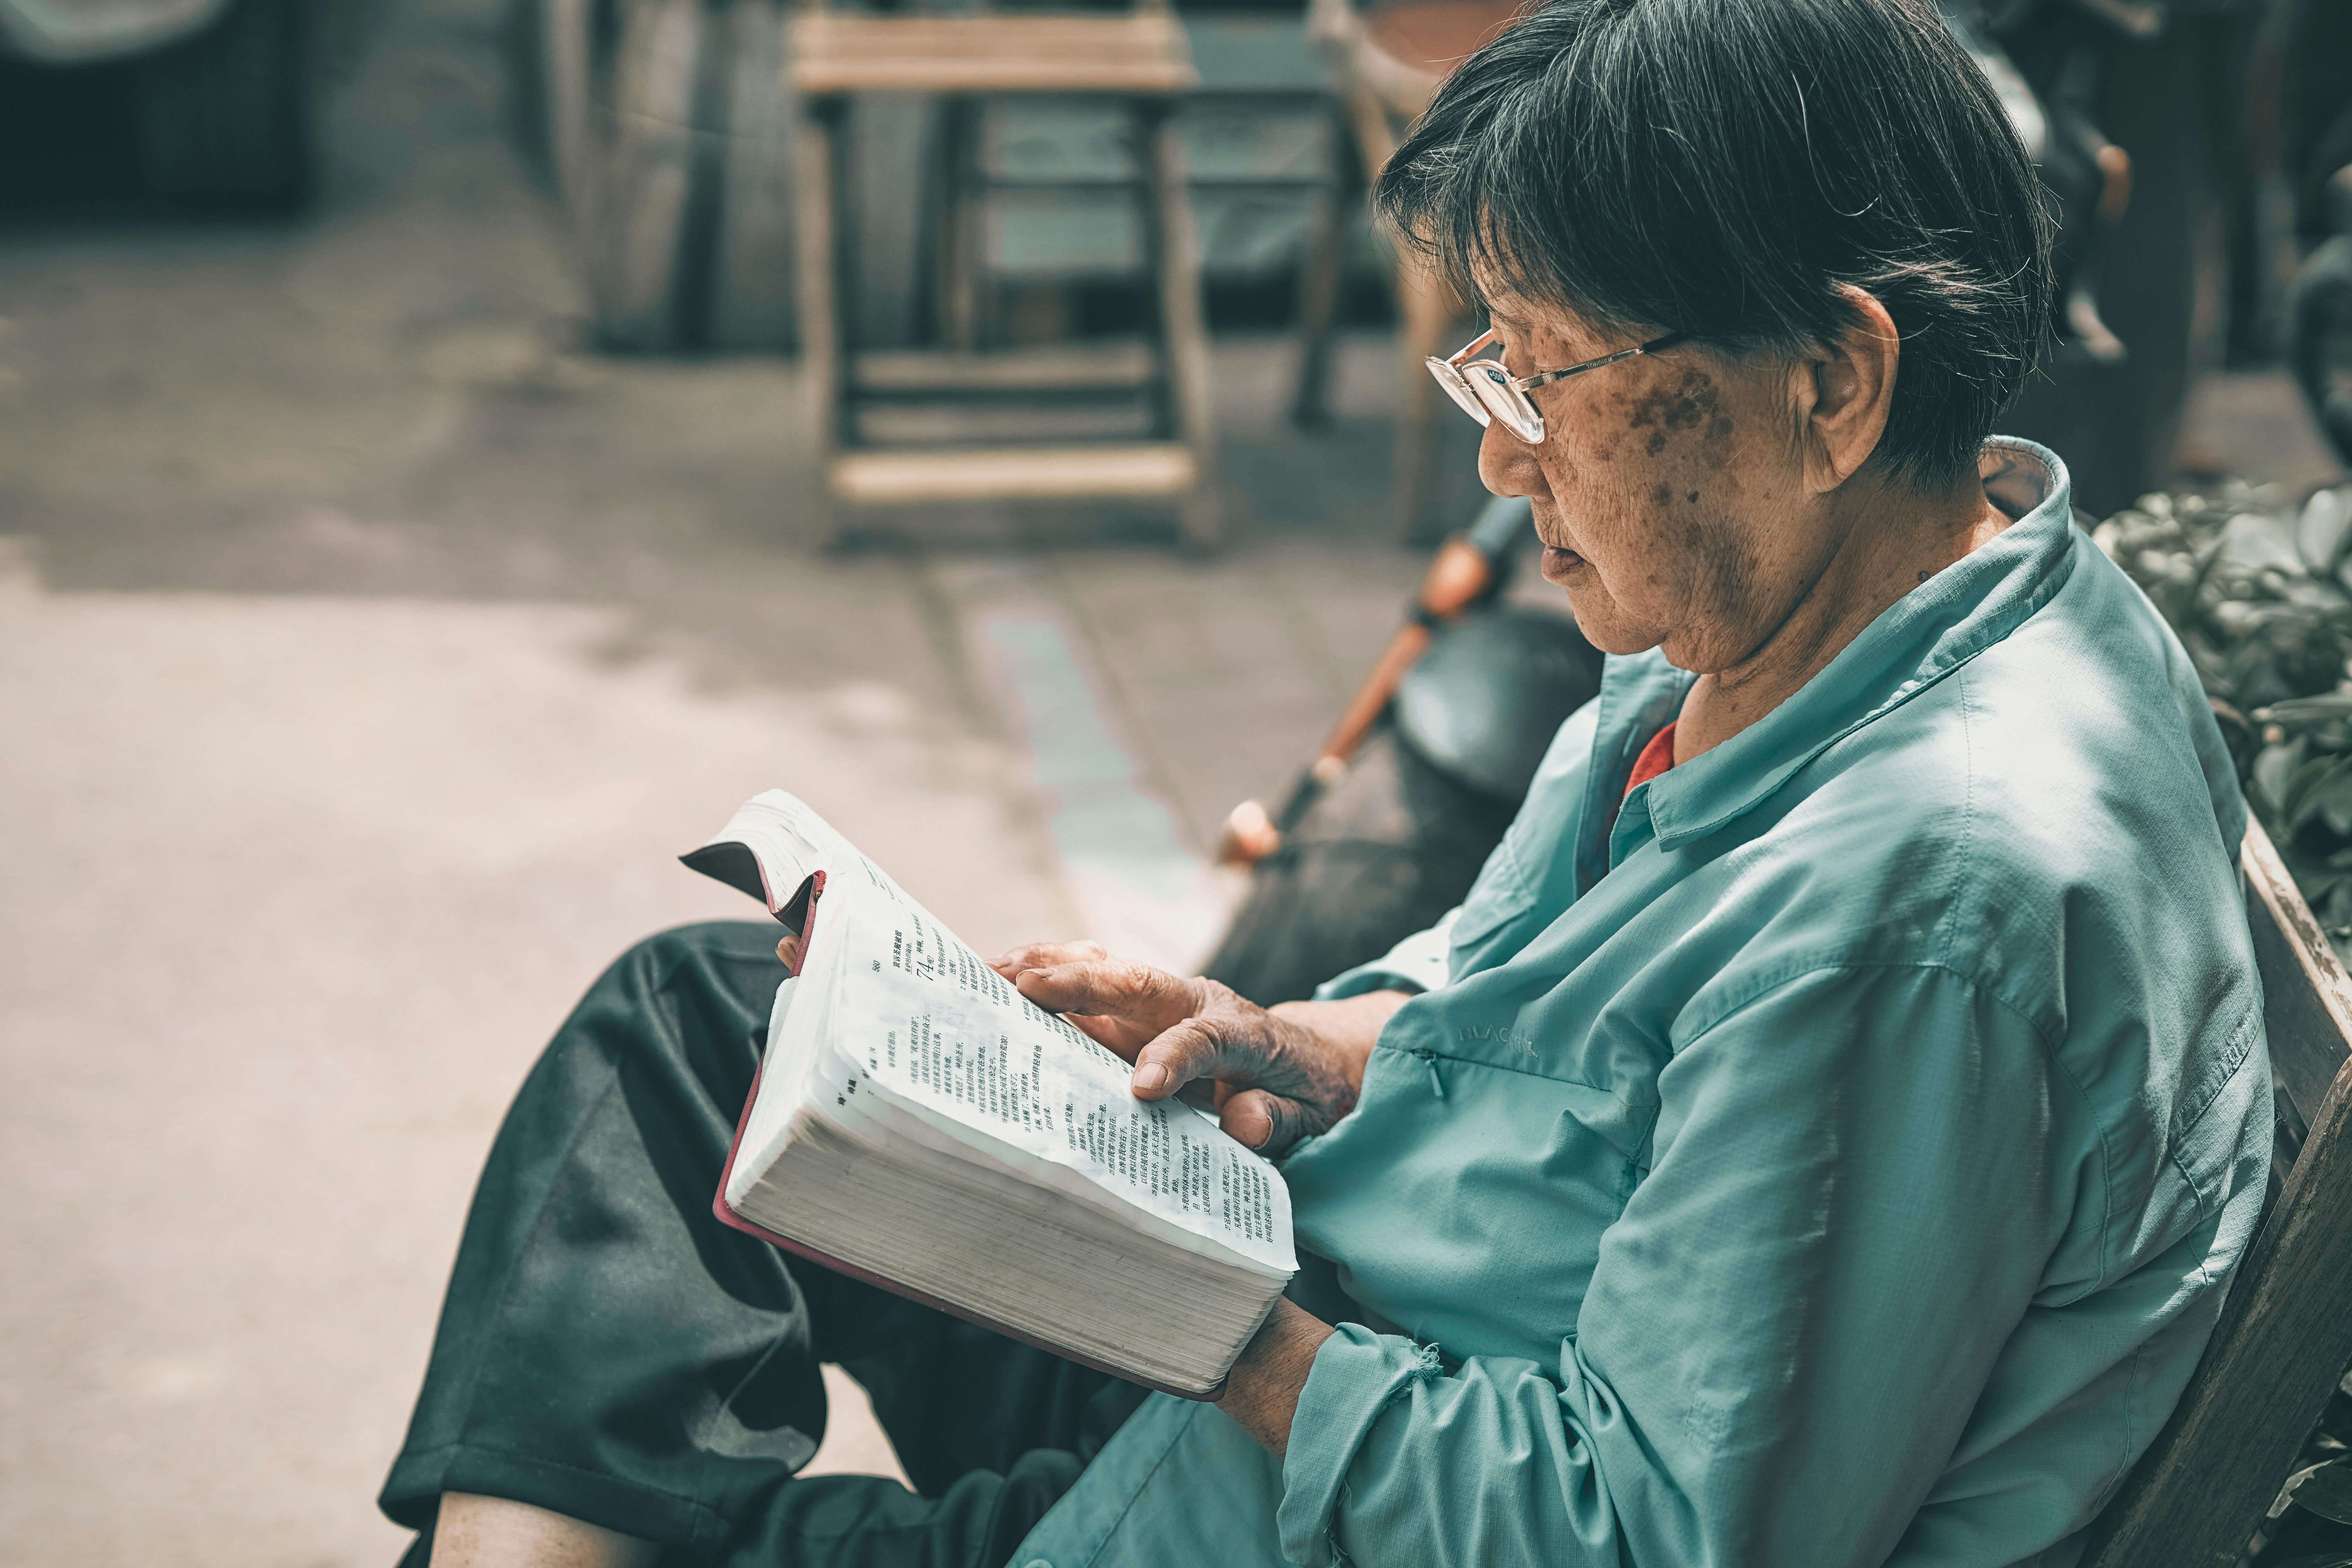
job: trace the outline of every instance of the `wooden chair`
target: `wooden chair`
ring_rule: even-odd
[[[2250,824],[2241,856],[2256,958],[2265,990],[2265,1014],[2274,1079],[2287,1106],[2266,1215],[2239,1269],[2209,1348],[2173,1415],[2095,1525],[2081,1568],[2231,1568],[2238,1563],[2352,1356],[2352,1070],[2346,1066],[2352,1032],[2352,983],[2262,827]],[[2297,1143],[2290,1130],[2298,1121],[2306,1130]]]
[[[1521,0],[1395,0],[1362,13],[1349,0],[1310,0],[1308,27],[1331,59],[1341,115],[1369,182],[1379,174],[1453,67],[1515,19]],[[1401,252],[1393,274],[1399,321],[1399,393],[1394,489],[1396,533],[1402,543],[1428,543],[1448,531],[1433,458],[1433,419],[1443,398],[1422,362],[1455,346],[1444,341],[1468,313],[1468,304],[1418,258]],[[1349,226],[1341,188],[1336,186],[1328,207],[1318,215],[1301,291],[1301,361],[1293,419],[1308,426],[1326,421],[1329,355]]]
[[[1197,82],[1184,33],[1163,0],[1143,0],[1129,14],[872,15],[832,10],[815,0],[794,17],[792,75],[807,116],[797,155],[799,306],[806,374],[835,537],[855,508],[1000,500],[1166,499],[1177,503],[1186,544],[1205,550],[1219,538],[1208,366],[1195,241],[1172,110],[1178,96]],[[857,272],[843,213],[842,119],[856,95],[926,92],[959,100],[1010,94],[1103,95],[1129,105],[1136,130],[1156,319],[1149,343],[980,353],[974,340],[970,251],[978,222],[960,182],[951,182],[943,216],[942,319],[947,348],[861,353],[845,339],[845,303]],[[886,445],[866,438],[860,416],[876,407],[1099,400],[1125,396],[1140,400],[1153,433],[1147,440]]]

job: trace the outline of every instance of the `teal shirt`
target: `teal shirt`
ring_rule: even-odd
[[[1749,730],[1620,798],[1640,747],[1676,712],[1691,679],[1654,654],[1611,661],[1601,696],[1564,725],[1514,826],[1448,922],[1325,991],[1421,986],[1383,1028],[1355,1112],[1285,1162],[1302,1248],[1335,1261],[1355,1310],[1318,1353],[1280,1462],[1213,1407],[1159,1397],[1141,1409],[1027,1540],[1014,1564],[1618,1565],[1656,1568],[2072,1564],[2084,1528],[2166,1418],[2197,1362],[2262,1202],[2272,1116],[2267,1056],[2235,858],[2245,811],[2193,668],[2144,597],[2072,524],[2063,468],[2038,447],[1996,440],[1987,489],[2017,522],[1890,608],[1799,693]]]

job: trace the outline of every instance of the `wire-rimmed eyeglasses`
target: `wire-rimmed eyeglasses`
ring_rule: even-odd
[[[1686,340],[1688,333],[1675,331],[1633,347],[1567,367],[1515,378],[1496,358],[1471,359],[1472,355],[1497,342],[1499,334],[1489,329],[1447,360],[1431,356],[1424,361],[1433,376],[1454,401],[1483,426],[1496,418],[1522,440],[1531,444],[1542,442],[1546,431],[1543,416],[1526,395],[1529,391],[1591,371],[1677,345]]]

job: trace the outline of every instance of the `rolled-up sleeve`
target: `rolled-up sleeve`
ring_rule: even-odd
[[[2085,1204],[2094,1235],[2103,1200],[2095,1131],[2030,1023],[1968,981],[1932,965],[1844,966],[1802,973],[1696,1021],[1661,1076],[1649,1170],[1606,1233],[1576,1321],[1563,1324],[1558,1362],[1468,1355],[1344,1325],[1321,1347],[1301,1396],[1286,1459],[1279,1525],[1285,1555],[1307,1568],[1500,1563],[1875,1564],[1886,1558],[1948,1462],[1997,1356],[2045,1279],[2070,1207]]]

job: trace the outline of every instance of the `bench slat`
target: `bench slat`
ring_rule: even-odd
[[[2265,1017],[2274,1076],[2307,1125],[2315,1124],[2323,1100],[2347,1059],[2347,1039],[2352,1037],[2352,984],[2269,838],[2257,827],[2249,832],[2242,858],[2247,879],[2250,924],[2260,970],[2265,980]],[[2299,984],[2273,977],[2299,976]]]
[[[2346,1068],[2352,984],[2260,826],[2250,824],[2242,858],[2275,1072],[2310,1123],[2302,1152],[2242,1262],[2209,1347],[2172,1416],[2096,1523],[2080,1568],[2231,1568],[2239,1559],[2352,1354],[2352,1069]],[[2322,1090],[2304,1108],[2315,1079]]]

